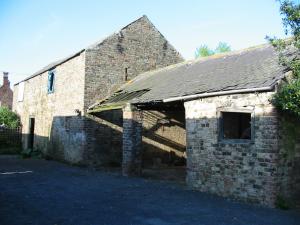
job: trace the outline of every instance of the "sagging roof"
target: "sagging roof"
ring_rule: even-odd
[[[285,72],[283,67],[278,64],[278,56],[275,49],[270,45],[266,44],[239,51],[232,52],[180,63],[157,70],[144,73],[140,75],[122,87],[115,95],[129,95],[134,96],[126,101],[135,104],[142,104],[162,102],[166,99],[203,93],[209,93],[223,91],[248,89],[253,88],[272,87],[284,76]],[[104,106],[121,106],[119,102],[109,98],[95,104],[89,108],[90,112],[102,110]],[[136,96],[133,94],[142,90],[148,90],[141,95]]]
[[[113,34],[91,45],[90,45],[86,48],[82,49],[78,51],[73,54],[69,55],[69,56],[51,63],[44,67],[28,77],[20,81],[13,85],[17,85],[22,82],[30,79],[54,68],[62,64],[79,55],[90,48],[92,48],[96,46],[96,45],[100,45],[102,43],[107,39],[116,34],[117,33],[113,33]],[[143,16],[137,19],[123,27],[119,30],[121,31],[125,29],[129,26],[138,21],[142,19],[145,19],[149,21],[150,22],[146,15],[143,15]]]

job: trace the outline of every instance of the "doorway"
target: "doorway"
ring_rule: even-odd
[[[181,183],[185,183],[186,173],[186,139],[185,116],[185,112],[183,104],[167,105],[162,105],[155,108],[153,106],[150,108],[144,108],[143,112],[142,151],[142,176],[148,178],[173,181]]]
[[[33,149],[34,143],[34,136],[35,122],[35,118],[29,118],[29,130],[28,143],[28,147],[29,149]]]

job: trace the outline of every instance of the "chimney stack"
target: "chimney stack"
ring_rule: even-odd
[[[9,85],[10,83],[8,79],[8,74],[10,73],[6,72],[3,72],[3,86]]]

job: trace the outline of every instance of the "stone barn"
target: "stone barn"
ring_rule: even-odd
[[[86,109],[93,103],[113,93],[123,84],[128,82],[140,73],[184,61],[181,56],[155,27],[145,15],[105,39],[73,54],[68,57],[50,64],[31,76],[21,81],[14,86],[14,99],[13,109],[20,115],[23,128],[23,148],[27,148],[39,150],[48,157],[76,164],[100,165],[117,164],[121,162],[122,133],[119,128],[122,123],[122,113],[112,112],[99,118],[86,114]]]
[[[287,79],[289,72],[280,66],[278,62],[278,56],[272,46],[264,45],[239,51],[181,63],[139,75],[129,84],[124,85],[112,96],[90,107],[89,112],[96,114],[122,108],[123,112],[123,160],[122,167],[124,175],[140,174],[145,166],[144,159],[145,151],[154,151],[158,149],[171,155],[186,159],[186,183],[190,188],[202,191],[262,204],[272,206],[281,198],[299,205],[300,199],[300,119],[285,115],[275,109],[271,102],[272,95],[277,91],[279,85]],[[157,157],[153,152],[153,159]]]

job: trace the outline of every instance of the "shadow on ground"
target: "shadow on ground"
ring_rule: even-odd
[[[274,225],[278,224],[295,225],[300,223],[300,215],[295,211],[286,211],[233,202],[226,199],[202,193],[186,190],[182,186],[171,183],[160,181],[147,180],[140,178],[130,178],[122,177],[117,173],[90,170],[82,168],[72,167],[57,162],[32,159],[21,160],[15,157],[0,156],[0,225],[40,224],[75,225],[87,224],[94,225],[101,224],[113,225],[118,224],[123,225],[130,224],[134,225],[205,224],[211,225],[230,224],[252,224]],[[23,171],[33,171],[28,173],[7,174],[3,172],[21,172]]]

